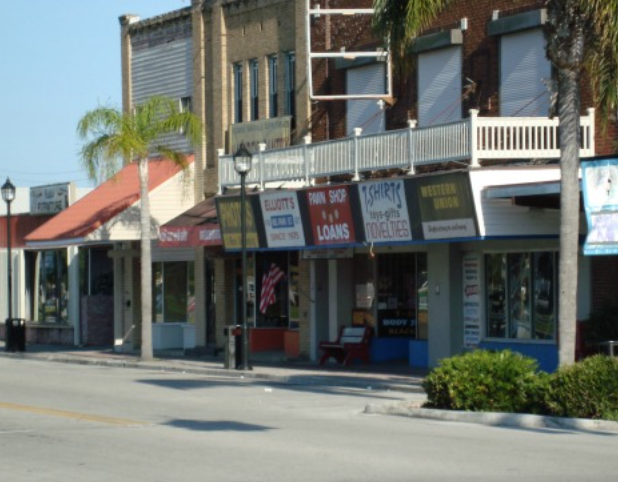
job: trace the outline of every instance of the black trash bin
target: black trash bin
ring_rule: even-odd
[[[5,324],[5,351],[10,352],[24,352],[26,343],[26,326],[25,319],[19,318],[7,318]]]
[[[224,351],[224,368],[231,369],[237,369],[241,366],[242,334],[242,327],[238,325],[231,325],[224,327],[224,340],[225,344]]]

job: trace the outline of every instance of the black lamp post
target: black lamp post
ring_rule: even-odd
[[[241,252],[242,259],[241,263],[242,281],[242,348],[242,362],[240,368],[243,370],[252,370],[249,361],[249,337],[247,321],[247,244],[246,237],[247,233],[246,218],[246,202],[245,179],[252,167],[252,155],[242,142],[238,149],[233,155],[234,168],[241,178],[240,210],[241,236]]]
[[[8,177],[6,181],[0,189],[1,190],[2,198],[5,202],[7,206],[7,256],[8,260],[7,264],[8,280],[8,316],[6,326],[7,332],[9,328],[8,326],[12,321],[12,267],[11,244],[11,204],[15,197],[16,190],[14,185],[11,183]],[[7,346],[9,346],[8,332],[5,335]]]

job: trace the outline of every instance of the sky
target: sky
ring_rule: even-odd
[[[129,13],[144,19],[190,6],[191,0],[2,0],[0,4],[0,96],[0,185],[8,176],[17,187],[37,186],[72,181],[79,187],[93,187],[81,165],[79,153],[82,143],[76,133],[77,122],[86,112],[103,105],[120,109],[122,104],[119,16]]]

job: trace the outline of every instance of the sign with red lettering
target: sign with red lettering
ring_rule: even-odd
[[[305,247],[305,237],[300,212],[297,191],[285,190],[260,194],[260,202],[267,242],[269,248]]]
[[[360,184],[358,189],[365,232],[365,238],[367,242],[383,242],[406,241],[412,240],[412,234],[403,180],[386,180]]]
[[[310,189],[305,192],[313,236],[314,244],[322,246],[354,243],[356,238],[352,216],[348,186],[329,186],[329,187]]]

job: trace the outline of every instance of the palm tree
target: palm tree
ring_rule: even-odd
[[[547,43],[546,54],[557,72],[561,186],[559,289],[559,365],[572,364],[575,358],[575,349],[579,215],[579,151],[581,143],[579,126],[580,112],[580,89],[582,74],[586,74],[602,119],[606,121],[616,110],[618,93],[618,0],[545,0],[549,18],[545,28]],[[433,22],[442,11],[452,4],[455,0],[375,0],[374,28],[379,35],[385,39],[396,64],[404,70],[410,65],[410,48],[417,36]]]
[[[141,359],[145,361],[153,359],[152,336],[152,295],[151,234],[148,180],[148,159],[155,154],[167,158],[183,168],[187,165],[186,154],[170,147],[162,141],[166,135],[183,133],[193,146],[201,140],[201,123],[193,113],[180,111],[176,101],[163,97],[153,97],[145,103],[135,107],[133,111],[124,113],[114,108],[100,107],[86,113],[79,122],[77,129],[79,136],[86,141],[81,151],[82,162],[90,178],[96,180],[103,172],[106,177],[114,172],[118,160],[122,159],[128,162],[137,162],[141,202],[140,218],[141,268]]]

